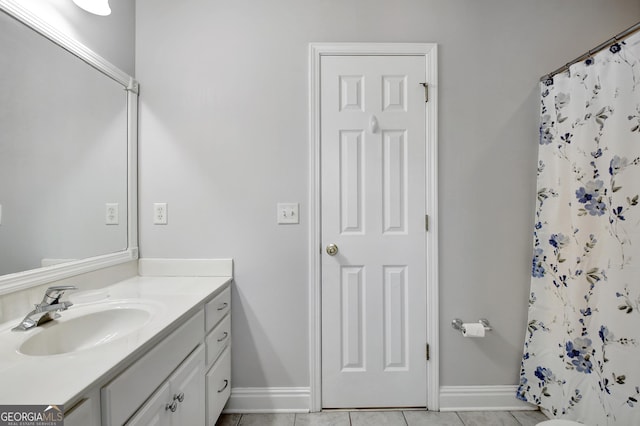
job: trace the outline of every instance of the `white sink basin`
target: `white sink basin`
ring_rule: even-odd
[[[83,307],[74,312],[74,306],[61,313],[62,317],[26,332],[34,334],[23,341],[17,350],[22,354],[32,356],[47,356],[71,353],[93,348],[122,338],[141,328],[151,320],[153,313],[152,307],[141,304],[125,304],[113,305],[107,304],[89,308]]]

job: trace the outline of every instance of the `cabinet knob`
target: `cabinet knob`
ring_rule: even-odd
[[[228,336],[228,332],[225,331],[223,334],[223,336],[221,338],[217,339],[217,342],[221,342],[225,340]]]
[[[227,308],[228,304],[229,303],[225,302],[216,310],[221,311]]]
[[[170,403],[167,403],[165,409],[166,410],[171,411],[172,413],[176,411],[177,409],[178,402],[175,400]]]
[[[181,403],[182,402],[184,401],[184,394],[185,393],[181,392],[178,394],[174,395],[173,399],[176,400]]]

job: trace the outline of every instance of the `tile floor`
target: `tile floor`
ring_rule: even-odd
[[[501,426],[533,426],[542,421],[547,420],[546,416],[538,411],[512,411],[442,412],[432,412],[419,410],[411,411],[331,411],[316,413],[295,414],[291,413],[279,414],[223,414],[215,426]]]

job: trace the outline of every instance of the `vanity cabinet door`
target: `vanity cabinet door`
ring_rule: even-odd
[[[130,421],[125,424],[128,426],[199,426],[205,424],[205,408],[204,381],[205,353],[203,347],[199,346],[178,368],[167,380],[139,410]]]
[[[203,346],[199,346],[172,376],[171,380],[171,389],[173,401],[178,401],[177,410],[171,414],[172,420],[172,425],[177,426],[189,425],[200,426],[205,424],[205,351]]]
[[[158,391],[144,404],[132,419],[125,424],[128,426],[171,426],[171,412],[167,404],[171,400],[170,383],[167,382],[162,385]]]

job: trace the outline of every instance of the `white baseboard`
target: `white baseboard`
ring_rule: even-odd
[[[440,391],[440,411],[506,411],[537,410],[537,407],[517,399],[516,395],[517,385],[492,385],[490,386],[441,386]],[[225,413],[297,413],[309,412],[310,402],[310,389],[306,387],[295,387],[287,388],[283,387],[259,388],[253,387],[249,388],[232,388],[230,398],[224,410]]]
[[[489,386],[444,386],[440,387],[440,411],[505,411],[528,410],[536,410],[539,408],[516,398],[517,385],[491,385]]]
[[[230,397],[224,410],[225,413],[303,413],[309,412],[310,400],[310,389],[307,387],[274,387],[258,388],[253,387],[249,388],[232,388]]]

